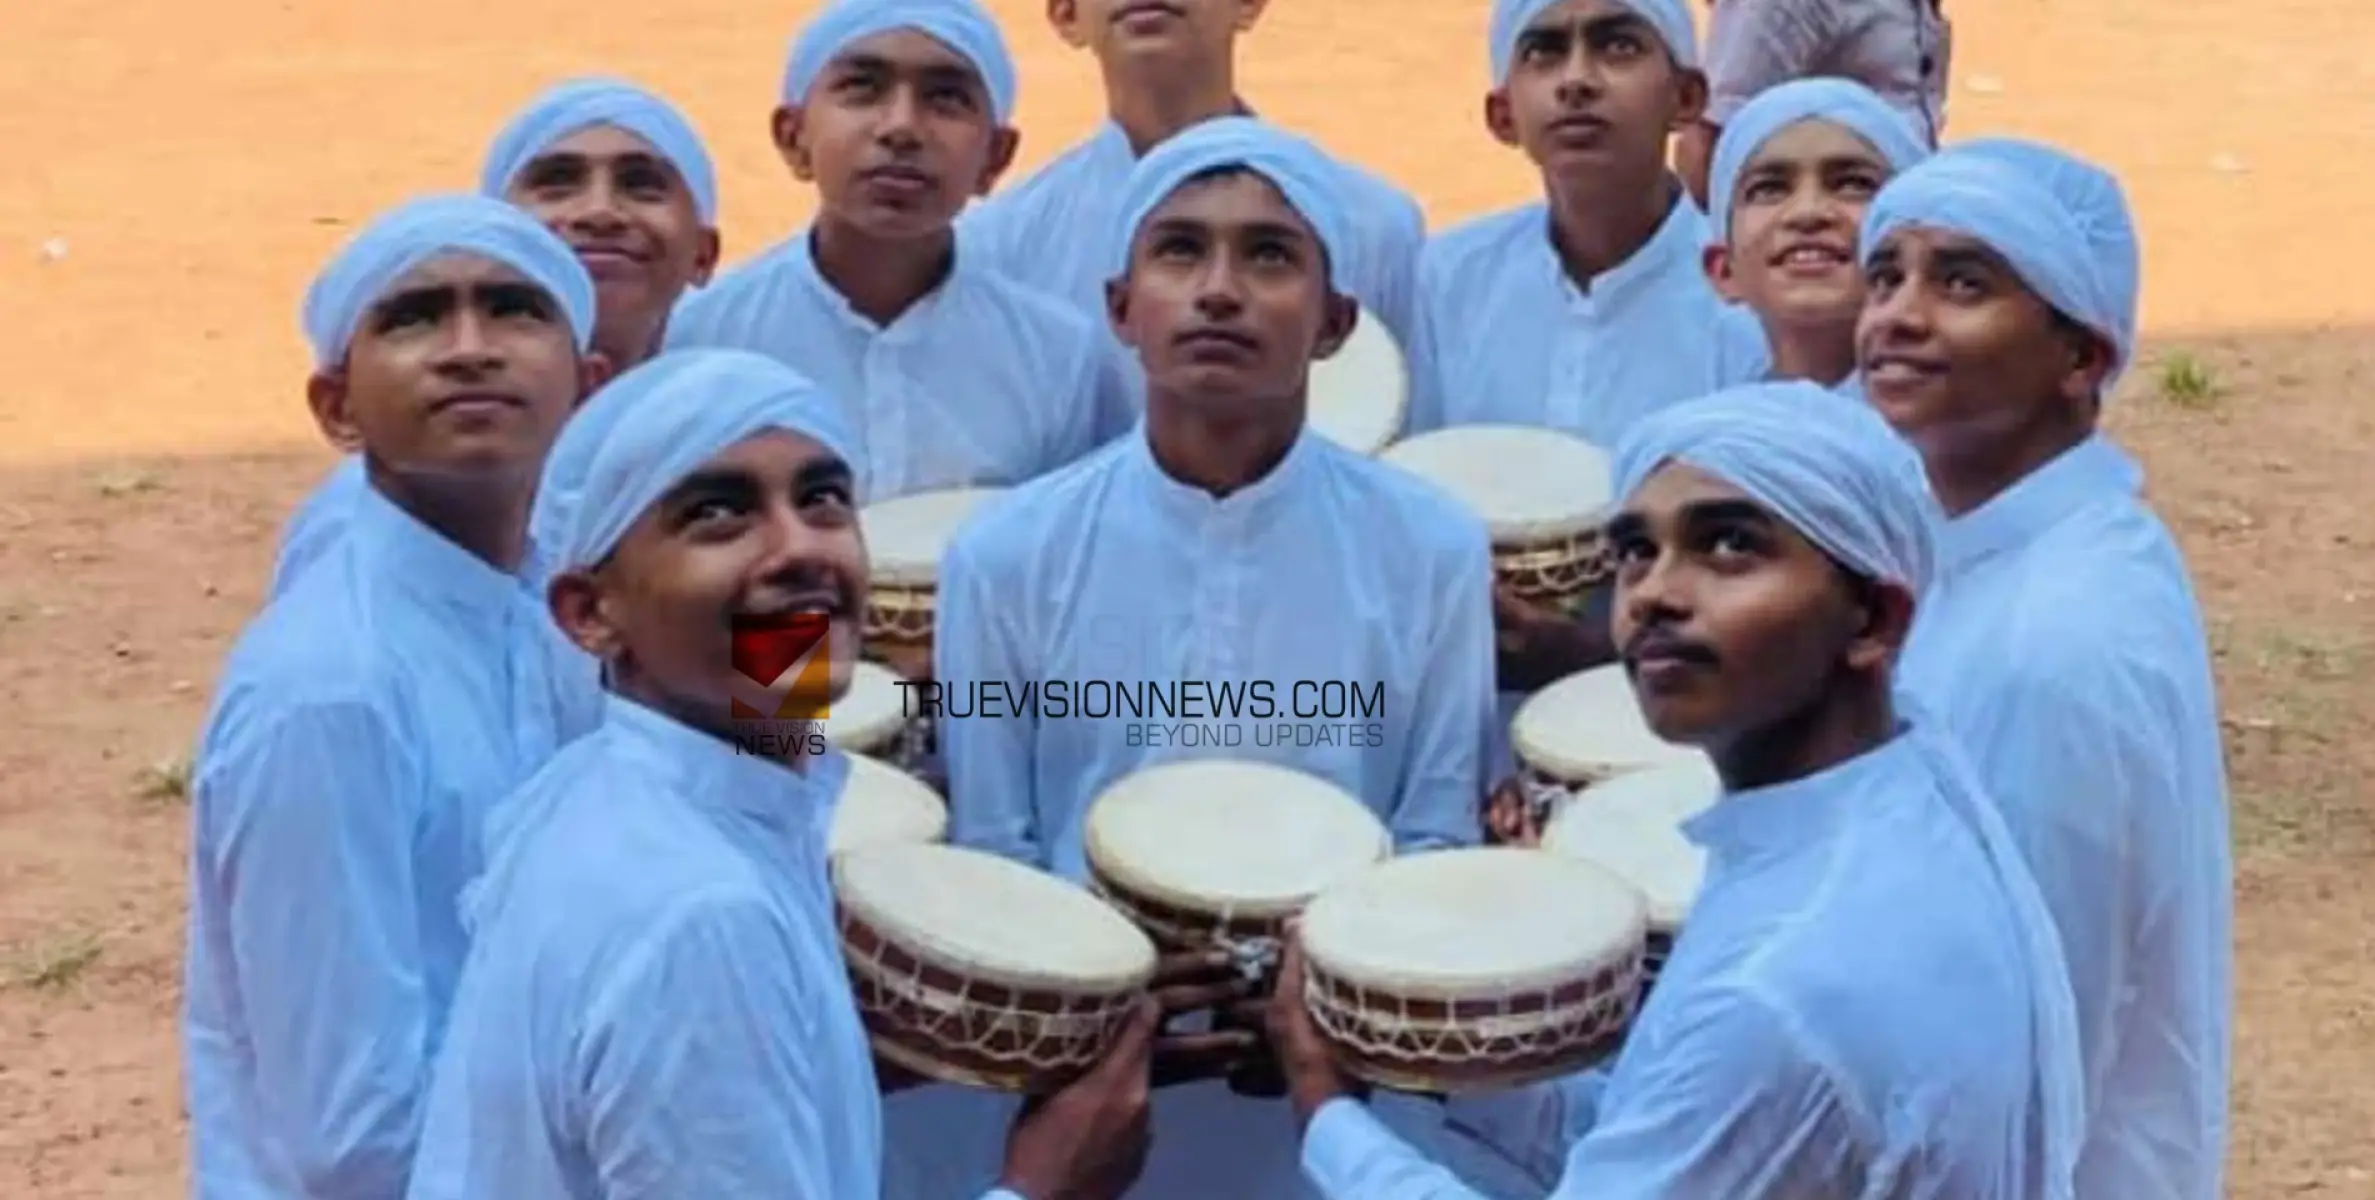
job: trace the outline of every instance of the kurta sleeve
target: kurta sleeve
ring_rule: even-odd
[[[1434,592],[1438,609],[1424,652],[1425,666],[1402,772],[1403,783],[1389,824],[1401,852],[1478,844],[1482,837],[1480,810],[1486,788],[1487,760],[1496,715],[1490,547],[1480,526],[1448,561]]]
[[[938,729],[950,785],[950,841],[1044,868],[1047,848],[1039,843],[1035,763],[1035,715],[1031,712],[989,714],[978,709],[970,719],[942,721]],[[1004,684],[1016,690],[1039,676],[1022,634],[1018,607],[1031,598],[1012,590],[1002,592],[987,571],[976,542],[961,533],[942,557],[937,587],[934,678],[952,689]]]
[[[1687,1001],[1658,1054],[1629,1057],[1609,1084],[1595,1125],[1568,1153],[1565,1171],[1549,1200],[1704,1200],[1709,1197],[1855,1195],[1857,1137],[1855,1120],[1828,1072],[1808,1055],[1791,1022],[1758,998],[1732,989],[1713,989]],[[1452,1173],[1420,1156],[1354,1101],[1338,1099],[1320,1109],[1305,1132],[1304,1173],[1329,1200],[1467,1200],[1474,1195]]]
[[[2002,809],[2057,929],[2069,971],[2084,1062],[2083,1079],[2090,1107],[2100,1103],[2125,1035],[2167,1037],[2178,1031],[2123,1029],[2121,993],[2133,975],[2139,928],[2150,923],[2140,870],[2167,859],[2132,844],[2148,820],[2184,821],[2153,810],[2181,795],[2174,774],[2179,757],[2166,746],[2183,729],[2174,704],[2156,701],[2144,671],[2082,646],[2072,645],[2005,663],[1995,678],[1964,688],[1955,723],[1990,795]],[[2171,1081],[2157,1107],[2177,1120],[2152,1136],[2168,1145],[2202,1144],[2208,1113],[2184,1113],[2183,1097],[2200,1094],[2200,1080]],[[2208,947],[2198,947],[2199,962],[2218,961]],[[2226,1091],[2222,1078],[2210,1094]]]
[[[761,898],[695,897],[681,915],[622,950],[615,982],[591,999],[569,1083],[581,1089],[585,1144],[605,1200],[683,1200],[688,1197],[764,1196],[781,1200],[847,1200],[835,1178],[822,1115],[830,1105],[877,1104],[875,1095],[824,1095],[832,1081],[812,1060],[811,1036],[796,1016],[820,1001],[799,979],[800,962],[775,914]]]
[[[1705,119],[1721,126],[1759,92],[1784,82],[1811,74],[1836,37],[1831,0],[1725,0],[1712,8],[1705,48],[1705,67],[1710,93]]]
[[[1437,283],[1433,281],[1428,257],[1423,250],[1414,269],[1414,275],[1410,338],[1403,344],[1411,398],[1402,436],[1414,436],[1444,427],[1449,409],[1449,385],[1443,374],[1446,366],[1447,336],[1458,332],[1446,327],[1448,319],[1436,302]]]
[[[383,709],[357,698],[300,704],[211,773],[202,804],[221,807],[230,819],[216,832],[233,974],[253,1037],[255,1089],[267,1138],[285,1151],[308,1196],[324,1200],[375,1200],[404,1193],[417,1138],[431,1051],[432,1014],[424,986],[418,889],[413,874],[420,775]]]

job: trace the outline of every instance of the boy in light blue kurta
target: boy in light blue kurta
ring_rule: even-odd
[[[1657,414],[1635,426],[1618,458],[1619,507],[1607,529],[1618,564],[1617,634],[1644,717],[1660,737],[1708,750],[1725,793],[1682,831],[1708,853],[1706,874],[1685,927],[1588,1113],[1576,1113],[1555,1200],[1867,1197],[2068,1200],[2083,1118],[2069,987],[2051,917],[2013,839],[1944,727],[1892,692],[1891,668],[1931,573],[1933,513],[1916,457],[1867,406],[1807,382],[1734,388]],[[1289,949],[1269,1021],[1304,1130],[1304,1166],[1335,1200],[1452,1200],[1474,1194],[1381,1128],[1348,1089],[1300,996],[1300,948]]]
[[[826,819],[850,771],[812,723],[735,718],[735,702],[776,713],[783,697],[744,681],[733,664],[732,629],[744,619],[813,614],[827,619],[833,697],[848,687],[866,586],[864,548],[855,519],[863,484],[844,407],[815,384],[759,354],[710,349],[665,355],[619,379],[611,395],[628,397],[597,439],[580,502],[570,505],[557,539],[550,611],[576,644],[605,663],[611,688],[600,728],[552,760],[487,826],[488,868],[463,901],[474,939],[429,1102],[412,1200],[683,1200],[692,1196],[830,1200],[881,1195],[878,1083],[841,954],[826,860]],[[1142,1126],[1152,1006],[1102,1065],[1017,1128],[995,1200],[1057,1200],[1109,1162],[1128,1163],[1133,1126]]]
[[[684,289],[706,282],[719,254],[717,186],[708,153],[688,121],[666,99],[623,81],[591,78],[567,81],[537,96],[497,134],[481,166],[480,194],[520,205],[571,246],[594,280],[597,310],[593,347],[613,373],[632,367],[656,351],[668,312]],[[268,594],[277,595],[343,533],[365,480],[361,458],[351,452],[294,512],[283,533]]]
[[[1117,223],[1126,180],[1138,160],[1176,133],[1210,117],[1253,114],[1236,92],[1235,49],[1266,8],[1266,0],[1179,0],[1163,6],[1126,5],[1123,0],[1052,0],[1047,11],[1059,36],[1094,53],[1101,70],[1108,115],[1094,132],[1020,182],[974,206],[959,223],[961,238],[1009,274],[1062,297],[1104,330],[1110,268],[1103,234]],[[1426,235],[1424,214],[1405,190],[1347,160],[1331,160],[1347,221],[1346,284],[1366,320],[1378,320],[1407,351],[1414,345],[1416,260]],[[1125,432],[1144,406],[1145,375],[1126,347],[1111,345],[1130,400],[1100,431],[1107,438]]]
[[[993,17],[975,0],[834,0],[803,30],[789,55],[775,125],[777,148],[798,178],[816,183],[822,203],[814,224],[686,299],[669,325],[669,347],[730,346],[769,354],[813,377],[855,406],[864,461],[879,501],[933,488],[1014,485],[1068,463],[1096,447],[1099,422],[1122,401],[1100,328],[1056,298],[1005,277],[992,257],[958,245],[951,222],[970,196],[987,191],[1015,153],[1015,72]]]
[[[1474,843],[1491,704],[1488,543],[1479,521],[1429,484],[1309,432],[1304,421],[1309,363],[1341,347],[1357,316],[1344,249],[1352,237],[1334,163],[1310,144],[1253,118],[1219,117],[1191,126],[1137,161],[1106,244],[1116,330],[1140,356],[1152,391],[1142,426],[1089,459],[999,500],[959,534],[941,564],[935,674],[952,709],[941,735],[950,773],[952,839],[1083,879],[1085,812],[1098,792],[1133,771],[1172,759],[1224,756],[1281,763],[1329,780],[1370,806],[1406,852]],[[1158,1094],[1154,1157],[1138,1196],[1154,1200],[1308,1197],[1279,1106],[1208,1081]],[[1274,712],[1253,705],[1186,722],[1201,741],[1134,735],[1130,720],[1075,711],[987,712],[970,689],[1087,683],[1270,690]],[[1330,724],[1298,690],[1334,682],[1382,698],[1375,712]],[[1413,1100],[1398,1115],[1423,1138],[1439,1136],[1440,1110]]]
[[[1550,427],[1611,448],[1634,419],[1753,373],[1763,340],[1752,318],[1715,294],[1700,267],[1708,223],[1665,162],[1670,134],[1695,120],[1706,99],[1689,12],[1680,0],[1495,0],[1488,31],[1492,87],[1485,104],[1488,129],[1499,142],[1522,150],[1540,170],[1546,199],[1463,223],[1430,238],[1419,266],[1420,370],[1415,380],[1411,432],[1461,424],[1494,423]]]
[[[592,282],[565,244],[516,208],[478,196],[417,200],[378,218],[337,254],[307,293],[303,323],[316,360],[309,395],[325,433],[360,448],[365,474],[343,534],[249,625],[230,654],[195,761],[184,1025],[195,1195],[206,1200],[316,1200],[399,1195],[411,1166],[422,1092],[466,945],[455,896],[479,866],[478,825],[492,806],[555,752],[550,639],[519,578],[530,495],[546,448],[595,374],[588,352],[596,312]]]
[[[2232,888],[2227,790],[2210,654],[2184,560],[2166,528],[2141,499],[2141,468],[2097,427],[2103,397],[2134,352],[2138,244],[2117,182],[2099,168],[2033,142],[1951,148],[1888,185],[1869,212],[1861,243],[1871,285],[1858,345],[1870,401],[1920,450],[1948,519],[1941,533],[1941,566],[1906,654],[1904,673],[1961,736],[2023,846],[2057,921],[2077,999],[2089,1116],[2078,1193],[2207,1200],[2222,1194],[2231,1034]]]
[[[1854,332],[1865,289],[1855,245],[1864,212],[1886,181],[1928,156],[1928,146],[1897,110],[1861,84],[1835,77],[1790,81],[1760,93],[1732,116],[1714,147],[1707,272],[1718,292],[1754,313],[1764,333],[1770,360],[1758,378],[1804,379],[1854,393]]]

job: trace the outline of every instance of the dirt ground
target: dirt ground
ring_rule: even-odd
[[[43,0],[0,17],[0,143],[17,157],[0,194],[0,858],[0,1195],[56,1199],[179,1195],[185,1158],[176,1033],[186,842],[180,771],[225,645],[255,607],[279,520],[330,461],[303,416],[297,298],[314,267],[360,218],[414,190],[469,186],[481,146],[513,104],[563,74],[604,69],[661,87],[692,112],[721,160],[730,259],[781,235],[805,210],[763,139],[786,36],[811,5],[692,0],[635,7],[595,0],[395,5]],[[2375,480],[2361,458],[2375,439],[2375,239],[2343,233],[2371,196],[2374,15],[2354,0],[2270,0],[2246,6],[2119,0],[1994,0],[1950,5],[1958,24],[1949,137],[2019,131],[2065,142],[2121,170],[2145,226],[2148,354],[2115,401],[2113,427],[2149,464],[2155,497],[2190,553],[2218,643],[2237,816],[2239,910],[2232,1195],[2375,1197],[2375,932],[2375,830],[2362,781],[2375,773],[2375,688],[2360,677],[2375,646]],[[1438,225],[1527,195],[1527,172],[1479,128],[1485,0],[1278,0],[1247,48],[1244,89],[1264,110],[1413,187]],[[1036,0],[998,0],[1023,67],[1024,168],[1071,142],[1099,110],[1094,71],[1045,30]]]

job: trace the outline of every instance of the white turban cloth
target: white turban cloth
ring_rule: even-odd
[[[1863,84],[1839,78],[1819,77],[1794,80],[1766,89],[1742,106],[1723,128],[1713,152],[1708,193],[1712,240],[1720,245],[1729,239],[1729,222],[1740,175],[1759,149],[1774,136],[1806,120],[1819,120],[1838,125],[1862,139],[1878,153],[1894,175],[1928,158],[1929,146],[1903,115]]]
[[[1115,278],[1127,273],[1137,232],[1156,208],[1188,182],[1216,171],[1239,169],[1258,175],[1273,185],[1311,228],[1327,254],[1332,290],[1345,296],[1352,293],[1354,242],[1339,180],[1342,167],[1311,142],[1258,118],[1228,115],[1199,122],[1159,144],[1134,165],[1124,184],[1118,226],[1113,232],[1112,273]]]
[[[481,194],[502,199],[526,165],[559,141],[594,126],[610,126],[638,136],[674,167],[692,196],[702,222],[714,226],[718,216],[718,190],[713,163],[699,135],[682,113],[661,97],[632,84],[607,78],[583,78],[560,83],[525,106],[495,138],[483,163],[480,180]]]
[[[395,282],[424,263],[448,254],[470,254],[511,268],[550,295],[562,311],[581,354],[590,346],[596,315],[596,293],[590,276],[566,243],[517,207],[479,195],[451,194],[417,198],[380,215],[356,234],[321,271],[305,294],[300,319],[318,369],[327,370],[342,362],[364,317]]]
[[[977,0],[832,0],[796,37],[789,53],[781,88],[781,104],[796,107],[804,105],[818,78],[833,59],[859,40],[904,28],[926,34],[965,58],[981,74],[998,124],[1010,122],[1018,91],[1017,72],[996,20]]]
[[[1488,33],[1490,77],[1496,87],[1507,83],[1521,34],[1538,17],[1563,0],[1494,0]],[[1681,0],[1618,0],[1621,5],[1652,26],[1676,64],[1687,69],[1698,70],[1699,60],[1695,25],[1690,11]]]

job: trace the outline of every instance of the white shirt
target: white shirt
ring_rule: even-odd
[[[1120,716],[950,717],[940,727],[952,788],[951,839],[1084,879],[1083,825],[1088,804],[1105,786],[1146,765],[1187,758],[1236,757],[1290,765],[1330,780],[1371,806],[1404,851],[1476,843],[1492,688],[1489,546],[1479,521],[1429,484],[1307,432],[1267,476],[1222,500],[1175,480],[1158,467],[1142,429],[1078,464],[999,500],[960,533],[941,564],[935,678],[944,686],[1110,681],[1271,688],[1272,712],[1253,700],[1207,720],[1137,723]],[[1299,1200],[1312,1194],[1297,1170],[1292,1121],[1284,1102],[1237,1097],[1216,1081],[1157,1093],[1155,1151],[1134,1200]],[[1298,684],[1353,683],[1378,699],[1374,710],[1340,720],[1298,715]],[[1391,1118],[1427,1145],[1446,1145],[1439,1107],[1403,1097]],[[1470,1149],[1462,1164],[1505,1196],[1527,1196],[1506,1166]],[[1204,744],[1177,745],[1164,731],[1196,725]],[[1325,731],[1298,745],[1293,728]]]
[[[1587,1130],[1571,1147],[1553,1200],[1706,1200],[1717,1197],[2009,1200],[2070,1193],[2039,1182],[2075,1154],[2077,1094],[2068,986],[2048,916],[2009,836],[1951,744],[1916,726],[1876,750],[1803,780],[1727,795],[1684,828],[1709,854],[1707,874],[1687,925],[1601,1090]],[[1381,1129],[1359,1102],[1341,1098],[1323,1106],[1306,1129],[1305,1168],[1331,1200],[1448,1200],[1473,1194]]]
[[[1126,405],[1111,411],[1099,432],[1106,438],[1126,432],[1144,409],[1144,376],[1136,360],[1111,334],[1104,284],[1112,277],[1126,181],[1137,159],[1121,126],[1108,120],[1098,130],[1020,182],[970,207],[958,222],[961,245],[986,256],[1000,271],[1067,300],[1107,332],[1109,352],[1128,390]],[[1353,294],[1365,312],[1376,315],[1406,349],[1413,343],[1416,263],[1426,235],[1424,213],[1406,191],[1356,165],[1338,158],[1342,171],[1338,181],[1355,243],[1348,272]]]
[[[1942,531],[1940,575],[1921,604],[1902,675],[1960,735],[2024,850],[2058,924],[2075,990],[2092,1116],[2078,1194],[2211,1200],[2223,1194],[2232,1006],[2232,876],[2227,789],[2213,675],[2199,611],[2181,555],[2163,525],[2140,500],[2141,470],[2116,445],[2098,434],[2037,470]]]
[[[799,774],[621,698],[611,697],[601,727],[556,758],[488,825],[489,868],[465,901],[475,939],[429,1102],[411,1200],[685,1200],[692,1197],[846,1200],[880,1195],[879,1088],[840,952],[821,818],[848,777],[847,759],[828,754]]]
[[[1105,334],[1063,303],[995,272],[978,254],[960,252],[947,279],[884,327],[859,314],[817,270],[808,233],[789,239],[680,300],[668,323],[664,348],[733,347],[766,354],[790,365],[856,407],[865,447],[870,502],[921,491],[966,486],[1011,486],[1072,461],[1094,449],[1100,413],[1119,403],[1122,387],[1107,355]]]
[[[226,664],[195,761],[184,1023],[194,1195],[201,1200],[374,1200],[401,1193],[410,1170],[428,1076],[468,945],[455,900],[480,867],[480,821],[558,748],[556,638],[519,581],[436,533],[366,484],[349,489],[338,504],[339,528],[242,634]]]
[[[1636,254],[1578,288],[1556,253],[1547,205],[1540,202],[1470,220],[1437,234],[1428,242],[1419,264],[1420,339],[1410,433],[1481,422],[1538,426],[1569,432],[1613,452],[1630,424],[1651,412],[1763,374],[1768,362],[1764,333],[1748,309],[1725,302],[1705,276],[1701,258],[1710,230],[1702,211],[1679,193],[1665,220]]]

